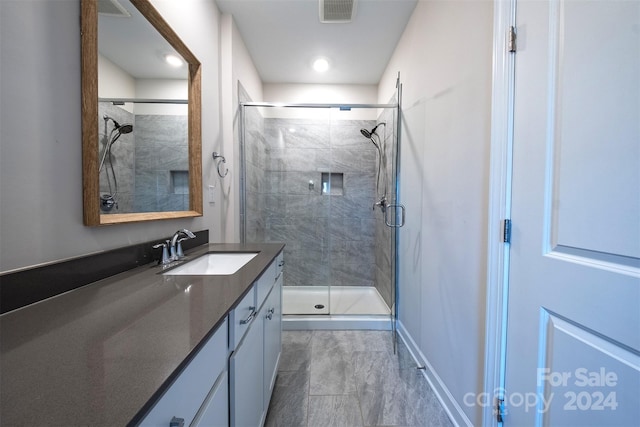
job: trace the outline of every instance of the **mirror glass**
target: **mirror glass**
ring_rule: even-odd
[[[200,64],[147,0],[83,0],[83,146],[85,206],[85,225],[95,225],[201,215],[200,92]],[[91,40],[91,31],[95,31],[95,41]]]

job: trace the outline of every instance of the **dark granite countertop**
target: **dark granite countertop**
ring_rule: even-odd
[[[139,421],[154,402],[180,372],[224,318],[283,248],[283,244],[209,244],[190,251],[186,256],[191,259],[208,252],[260,252],[257,256],[232,276],[194,276],[162,275],[160,266],[148,264],[0,316],[0,425],[5,426],[35,426],[54,425],[77,426],[121,426]]]

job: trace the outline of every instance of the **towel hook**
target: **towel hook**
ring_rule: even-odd
[[[221,155],[217,152],[213,152],[213,159],[215,162],[218,158],[219,159],[217,163],[217,167],[216,167],[218,175],[222,178],[226,177],[229,171],[226,167],[224,173],[222,173],[220,168],[222,164],[226,164],[226,160],[224,156]]]

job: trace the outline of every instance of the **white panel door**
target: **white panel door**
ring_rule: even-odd
[[[512,209],[513,232],[510,253],[509,293],[505,385],[505,425],[602,426],[638,425],[640,421],[640,2],[608,0],[518,0],[516,17],[518,36],[514,123]]]

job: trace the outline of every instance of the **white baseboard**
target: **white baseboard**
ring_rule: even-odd
[[[466,415],[461,407],[453,397],[444,383],[435,371],[424,355],[419,349],[411,336],[399,320],[397,326],[398,334],[409,350],[412,356],[418,365],[426,367],[422,371],[429,384],[452,422],[456,426],[464,426],[473,427],[472,423]]]

